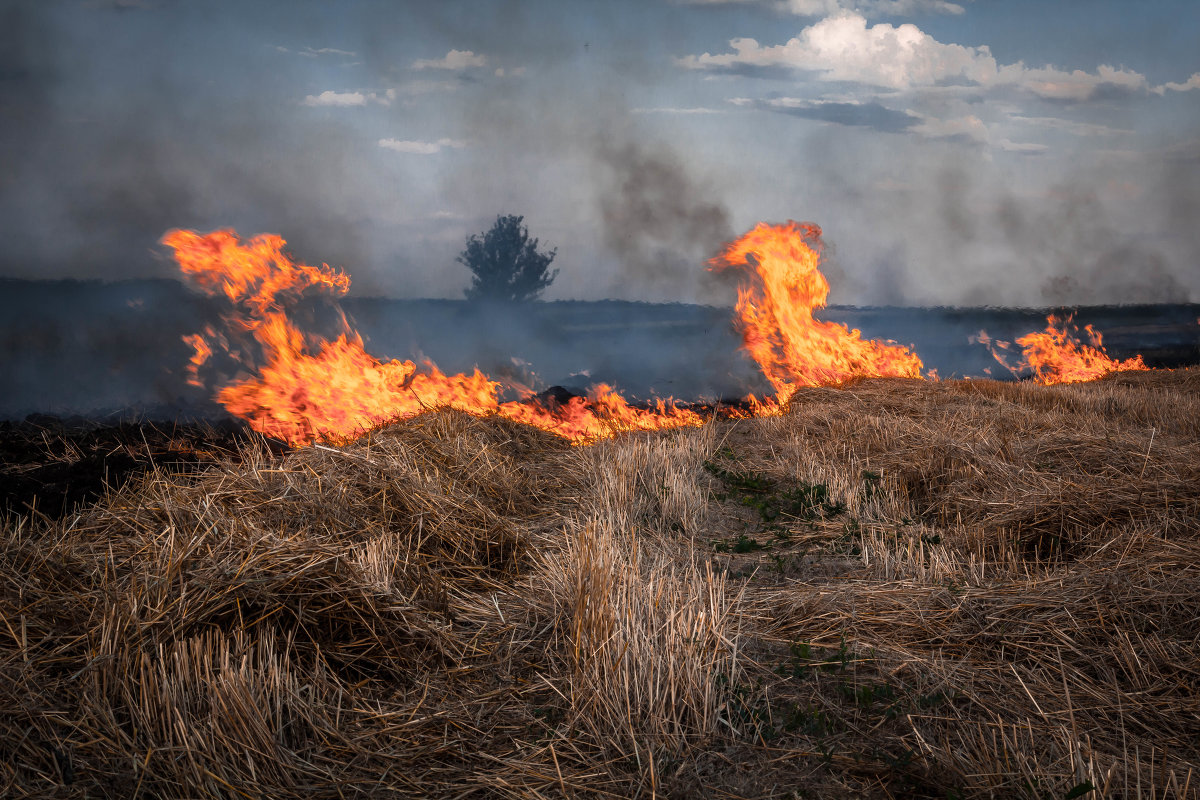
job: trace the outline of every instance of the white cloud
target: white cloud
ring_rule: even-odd
[[[428,155],[435,154],[446,148],[460,149],[467,147],[467,142],[448,138],[442,138],[432,142],[408,140],[400,140],[393,138],[388,138],[377,141],[380,147],[402,153],[422,155]]]
[[[526,71],[526,67],[515,67],[513,68],[498,68],[494,71],[495,77],[503,77],[507,76],[512,77],[519,77],[524,75]]]
[[[780,66],[815,72],[825,80],[851,81],[895,89],[904,89],[957,79],[978,83],[993,80],[998,68],[988,49],[941,44],[910,23],[896,26],[881,23],[868,28],[865,18],[855,13],[844,12],[813,24],[783,45],[765,46],[750,38],[734,38],[730,43],[734,53],[690,55],[678,60],[682,66],[694,69],[729,68],[741,66],[762,67]]]
[[[1089,123],[1055,117],[1034,117],[1011,113],[1008,118],[1014,122],[1061,131],[1079,136],[1102,136],[1133,133],[1132,131],[1093,123]]]
[[[360,107],[369,104],[376,104],[386,106],[390,105],[396,96],[396,89],[389,89],[382,93],[357,91],[340,92],[326,91],[318,95],[308,95],[301,101],[302,105],[313,107]]]
[[[1143,90],[1149,88],[1145,77],[1134,71],[1116,68],[1106,65],[1100,65],[1095,74],[1079,70],[1068,72],[1050,67],[1031,69],[1020,62],[1001,68],[997,83],[1018,85],[1046,99],[1081,102],[1091,98],[1102,86],[1125,90]]]
[[[1160,86],[1154,88],[1153,91],[1160,95],[1164,94],[1166,90],[1181,92],[1200,89],[1200,72],[1191,74],[1189,79],[1182,83],[1174,82],[1167,82]]]
[[[329,55],[337,55],[349,57],[356,57],[357,53],[353,51],[349,51],[330,47],[320,48],[314,49],[310,47],[306,47],[302,54],[314,56]]]
[[[329,106],[338,107],[365,106],[367,102],[367,95],[360,91],[346,92],[325,91],[318,95],[307,95],[301,104],[308,106]]]
[[[776,4],[783,9],[799,16],[827,16],[845,10],[858,12],[867,16],[878,16],[882,15],[901,16],[924,13],[962,14],[965,10],[962,5],[944,0],[781,0]]]
[[[280,53],[294,53],[309,58],[317,58],[323,56],[340,56],[353,58],[357,56],[357,52],[328,47],[319,48],[305,47],[300,50],[292,50],[283,46],[277,45],[273,48]]]
[[[1021,62],[1000,66],[986,45],[977,47],[941,43],[912,24],[890,25],[883,22],[869,27],[863,15],[845,10],[804,28],[799,35],[780,45],[766,46],[751,38],[731,39],[732,53],[689,55],[677,60],[682,67],[700,70],[783,67],[809,72],[826,81],[846,81],[895,90],[906,90],[961,84],[987,89],[1005,86],[1020,87],[1047,99],[1078,102],[1089,99],[1105,88],[1126,91],[1149,89],[1145,77],[1135,71],[1100,65],[1094,73],[1077,70],[1069,72],[1052,67],[1028,68]]]
[[[792,13],[801,16],[826,16],[834,14],[845,8],[838,0],[785,0],[777,5]]]
[[[963,117],[947,119],[939,119],[932,117],[927,117],[918,125],[913,127],[913,131],[930,138],[954,138],[983,144],[989,141],[989,132],[984,122],[978,117],[974,115],[968,115]]]
[[[1043,153],[1050,149],[1047,145],[1036,143],[1013,142],[1005,137],[997,141],[997,146],[1004,151],[1029,155],[1035,155]]]
[[[486,57],[468,50],[464,51],[451,49],[444,57],[437,59],[420,59],[413,62],[412,68],[417,70],[432,69],[441,69],[457,71],[477,67],[482,67],[486,65]]]
[[[684,5],[713,5],[758,3],[771,5],[780,10],[800,16],[816,17],[833,15],[841,11],[855,11],[867,16],[901,16],[922,13],[962,14],[965,10],[962,5],[946,0],[674,0]]]
[[[930,138],[950,138],[993,147],[1003,151],[1023,155],[1039,155],[1051,149],[1045,144],[1029,142],[1017,142],[1007,138],[994,138],[990,129],[980,118],[974,115],[968,115],[963,117],[942,120],[927,116],[920,125],[914,126],[914,131]]]

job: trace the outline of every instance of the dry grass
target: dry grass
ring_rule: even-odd
[[[58,522],[13,518],[0,539],[0,795],[18,797],[346,797],[372,795],[458,797],[1066,797],[1177,798],[1200,797],[1200,370],[1119,374],[1091,384],[1053,387],[987,382],[869,381],[797,393],[787,414],[569,448],[554,436],[513,424],[442,411],[384,429],[342,448],[313,447],[278,456],[254,444],[198,475],[157,469]]]

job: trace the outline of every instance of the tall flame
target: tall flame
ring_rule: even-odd
[[[1009,349],[1010,343],[991,339],[982,331],[975,339],[987,346],[997,361],[1015,374],[1031,368],[1035,380],[1046,385],[1090,381],[1112,372],[1122,370],[1148,370],[1140,354],[1124,361],[1111,359],[1104,350],[1101,334],[1089,324],[1083,328],[1091,344],[1082,344],[1067,328],[1078,332],[1078,328],[1072,324],[1073,315],[1062,316],[1048,315],[1046,331],[1029,333],[1017,339],[1016,343],[1022,347],[1022,361],[1012,365],[999,351]]]
[[[799,387],[835,383],[857,376],[921,377],[922,361],[909,348],[890,342],[863,339],[860,331],[838,323],[816,320],[812,311],[825,306],[830,286],[818,268],[822,246],[819,226],[791,221],[782,225],[760,224],[725,248],[721,254],[710,261],[711,270],[739,269],[749,278],[738,287],[737,320],[744,346],[777,392],[776,403],[784,403]]]
[[[233,415],[248,419],[257,430],[297,445],[323,438],[342,441],[389,421],[445,405],[480,415],[494,414],[541,427],[579,442],[610,436],[619,431],[656,429],[701,424],[700,415],[663,400],[649,410],[633,407],[607,385],[595,386],[587,398],[573,398],[565,405],[550,409],[534,401],[500,403],[497,383],[481,373],[446,375],[428,360],[420,368],[410,360],[381,362],[366,352],[361,337],[340,314],[343,331],[333,340],[302,332],[287,315],[288,304],[310,289],[337,296],[347,293],[350,277],[325,265],[314,267],[296,263],[283,251],[284,239],[262,234],[242,243],[233,231],[223,230],[203,235],[192,231],[172,230],[162,240],[173,249],[181,270],[196,286],[211,294],[223,293],[233,305],[225,333],[207,329],[184,339],[195,351],[188,368],[189,382],[200,384],[199,370],[212,358],[214,343],[251,374],[221,388],[216,397]],[[261,352],[261,367],[252,353]]]

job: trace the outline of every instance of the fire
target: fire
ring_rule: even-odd
[[[849,330],[846,325],[814,319],[812,311],[825,306],[830,286],[818,268],[822,246],[820,228],[814,224],[790,222],[781,226],[762,223],[726,247],[720,255],[710,261],[712,270],[739,269],[749,278],[739,287],[736,311],[744,348],[755,360],[778,394],[774,401],[764,401],[768,412],[772,404],[783,405],[798,387],[835,383],[857,376],[921,377],[922,361],[908,348],[894,343],[863,339],[859,330]]]
[[[625,431],[648,430],[701,425],[704,419],[692,410],[680,408],[668,400],[659,400],[651,409],[645,410],[630,406],[626,400],[611,387],[605,384],[598,384],[590,390],[587,397],[573,397],[565,404],[551,410],[532,402],[510,402],[501,404],[497,410],[500,415],[513,420],[550,430],[578,442],[600,439]]]
[[[349,276],[324,264],[318,267],[295,263],[284,250],[284,239],[262,234],[243,242],[229,229],[203,234],[173,229],[162,240],[173,249],[182,273],[197,287],[213,295],[224,294],[232,306],[223,331],[210,328],[184,338],[194,351],[187,369],[189,383],[204,385],[199,371],[216,372],[214,355],[218,350],[238,365],[243,375],[217,389],[217,401],[263,433],[299,445],[319,440],[347,440],[382,424],[439,407],[452,407],[477,415],[495,415],[548,430],[580,444],[625,431],[662,429],[703,424],[701,414],[664,399],[647,408],[635,407],[607,384],[594,385],[586,397],[540,402],[526,386],[520,401],[500,401],[500,384],[477,369],[471,374],[447,375],[431,362],[381,361],[367,353],[362,340],[335,303],[350,288]],[[781,414],[796,387],[838,382],[854,376],[920,377],[921,360],[905,346],[863,339],[859,331],[813,318],[813,309],[823,307],[830,287],[819,270],[820,229],[793,222],[779,226],[760,224],[711,261],[712,269],[742,269],[750,278],[738,289],[737,320],[745,345],[775,389],[776,397],[746,399],[749,415]],[[310,291],[328,296],[338,312],[340,331],[331,338],[302,330],[288,313]]]
[[[1022,347],[1023,358],[1019,364],[1011,365],[998,350],[1009,349],[1010,343],[991,339],[982,330],[976,340],[988,346],[997,361],[1014,373],[1031,369],[1037,382],[1047,385],[1088,381],[1118,370],[1148,370],[1140,354],[1123,361],[1111,359],[1104,351],[1101,334],[1089,324],[1083,327],[1091,345],[1082,343],[1068,331],[1068,327],[1078,332],[1077,327],[1072,324],[1073,315],[1061,317],[1052,314],[1048,317],[1046,331],[1030,333],[1017,339],[1016,343]]]
[[[321,287],[341,296],[349,290],[350,276],[324,265],[318,268],[294,263],[282,249],[286,242],[279,236],[261,234],[242,244],[233,230],[220,230],[203,235],[187,230],[172,230],[164,236],[163,243],[173,248],[181,271],[196,285],[212,294],[220,289],[233,303],[244,305],[259,315],[281,308],[280,302],[289,295],[296,296],[311,287]]]
[[[213,351],[207,340],[199,334],[182,336],[183,340],[192,347],[194,351],[187,369],[189,376],[187,382],[192,386],[202,387],[203,383],[199,376],[199,370],[211,358]]]
[[[288,304],[311,290],[339,297],[349,291],[350,277],[325,265],[314,267],[296,263],[283,251],[284,239],[262,234],[242,243],[233,231],[223,230],[204,235],[176,229],[165,235],[163,242],[173,248],[181,270],[194,285],[211,294],[223,293],[234,305],[224,333],[211,329],[184,338],[195,351],[188,368],[189,381],[200,385],[199,371],[212,357],[214,344],[251,374],[222,387],[216,397],[231,413],[248,420],[260,432],[299,445],[320,439],[347,440],[381,424],[447,405],[477,415],[495,414],[552,431],[576,442],[589,441],[626,430],[649,430],[701,424],[700,415],[663,400],[651,409],[636,409],[607,385],[595,386],[587,398],[573,398],[564,405],[550,409],[534,401],[499,403],[499,384],[482,373],[446,375],[428,360],[419,367],[411,361],[380,361],[366,352],[361,337],[339,313],[343,331],[332,340],[303,332],[287,315]],[[252,354],[261,352],[261,367]]]

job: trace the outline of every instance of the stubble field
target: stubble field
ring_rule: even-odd
[[[1200,369],[1124,373],[1077,385],[878,379],[797,391],[785,414],[612,439],[577,448],[540,429],[448,411],[431,412],[348,443],[284,450],[250,436],[207,453],[193,438],[163,445],[146,473],[64,514],[10,513],[0,541],[0,794],[13,797],[872,797],[1200,797]],[[45,437],[46,459],[71,460],[65,437]]]

